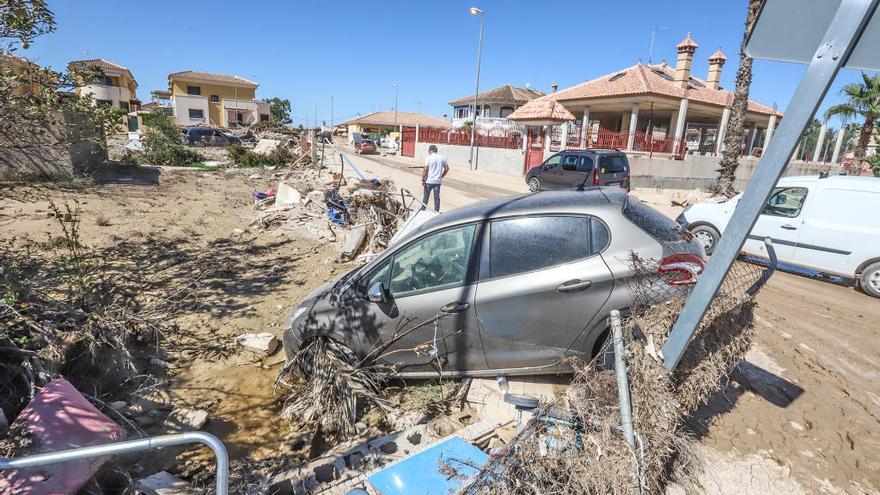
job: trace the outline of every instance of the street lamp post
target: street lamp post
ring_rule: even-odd
[[[394,125],[395,129],[399,132],[398,125],[398,91],[399,87],[398,84],[394,84],[395,94],[394,117]]]
[[[331,120],[330,124],[331,132],[333,132],[334,126],[334,99],[333,95],[330,95],[331,109]]]
[[[477,123],[477,110],[479,89],[480,73],[481,57],[483,42],[484,16],[484,11],[472,6],[469,10],[471,14],[480,16],[480,31],[477,62],[476,83],[476,88],[474,96],[473,113],[473,119],[471,131],[470,150],[469,165],[471,170],[476,170],[477,164],[474,160],[474,148]]]

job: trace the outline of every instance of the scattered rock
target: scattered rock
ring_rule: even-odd
[[[147,415],[143,415],[145,416],[139,416],[135,418],[134,419],[134,420],[138,425],[143,426],[149,426],[155,424],[155,419]]]
[[[798,431],[803,431],[806,429],[802,425],[794,421],[790,421],[790,426],[794,429]]]
[[[173,410],[165,420],[164,425],[168,430],[183,432],[200,430],[208,423],[208,412],[201,409],[195,409],[182,407],[178,407]]]
[[[190,484],[176,477],[165,471],[164,470],[139,480],[135,484],[135,488],[136,492],[146,495],[187,495],[197,493]]]
[[[115,410],[119,410],[124,408],[128,405],[126,401],[125,401],[119,400],[121,401],[114,401],[107,404],[111,409]]]
[[[154,366],[162,368],[171,368],[171,367],[170,363],[161,359],[157,358],[154,357],[149,360],[149,365]]]
[[[245,232],[245,230],[240,228],[236,228],[232,230],[232,236],[235,237],[241,237]]]
[[[227,169],[225,173],[230,176],[234,176],[237,175],[238,171],[234,169]]]
[[[292,187],[283,182],[279,182],[276,188],[276,193],[275,206],[277,207],[291,205],[300,203],[302,196],[300,192]]]
[[[279,348],[281,344],[277,337],[270,333],[247,333],[235,337],[236,344],[248,350],[269,356],[275,353]]]
[[[251,174],[249,177],[249,179],[261,179],[261,176],[258,174]]]

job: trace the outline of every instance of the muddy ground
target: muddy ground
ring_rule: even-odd
[[[732,378],[728,386],[702,410],[691,426],[714,461],[705,485],[708,493],[743,493],[742,486],[761,486],[773,493],[880,493],[880,469],[880,302],[854,290],[782,273],[775,275],[759,297],[757,343],[748,360]],[[46,216],[50,200],[57,204],[80,202],[80,233],[84,242],[99,249],[129,242],[167,256],[198,257],[219,266],[202,292],[197,306],[174,317],[180,331],[202,342],[230,343],[235,335],[247,332],[281,332],[286,314],[302,297],[329,278],[355,266],[336,262],[337,251],[319,241],[239,232],[253,218],[250,191],[269,189],[270,180],[248,178],[250,171],[233,175],[220,172],[163,169],[159,172],[143,172],[133,179],[127,173],[99,185],[86,181],[78,184],[0,187],[0,239],[42,238],[61,235],[57,221]],[[224,439],[233,459],[263,458],[291,449],[289,426],[278,418],[279,407],[271,387],[284,358],[282,352],[265,359],[243,350],[226,348],[221,354],[182,350],[168,357],[172,368],[154,371],[169,383],[175,401],[209,410],[211,421],[206,429]],[[145,432],[154,432],[159,426],[144,425]]]

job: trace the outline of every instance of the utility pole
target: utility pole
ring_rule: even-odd
[[[481,57],[483,42],[484,18],[484,12],[476,7],[471,7],[469,11],[473,15],[480,15],[480,30],[477,61],[476,86],[474,97],[473,112],[473,119],[471,133],[469,160],[469,167],[472,171],[476,169],[476,164],[474,161],[474,149],[477,121],[477,112],[479,88],[480,74]]]
[[[317,128],[318,127],[317,124],[318,119],[317,116],[317,105],[314,105],[314,124],[313,128]]]
[[[399,87],[398,84],[394,84],[395,95],[394,112],[394,124],[395,130],[399,131],[398,126],[398,91]]]
[[[332,94],[330,95],[331,109],[331,119],[330,124],[331,132],[333,131],[334,127],[334,98]]]

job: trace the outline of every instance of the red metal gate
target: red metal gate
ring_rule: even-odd
[[[543,161],[544,147],[544,142],[545,136],[543,127],[529,127],[528,130],[526,151],[524,161],[524,168],[523,173],[526,174],[530,168],[540,165]]]
[[[403,127],[401,141],[401,156],[414,157],[415,155],[416,127]]]

